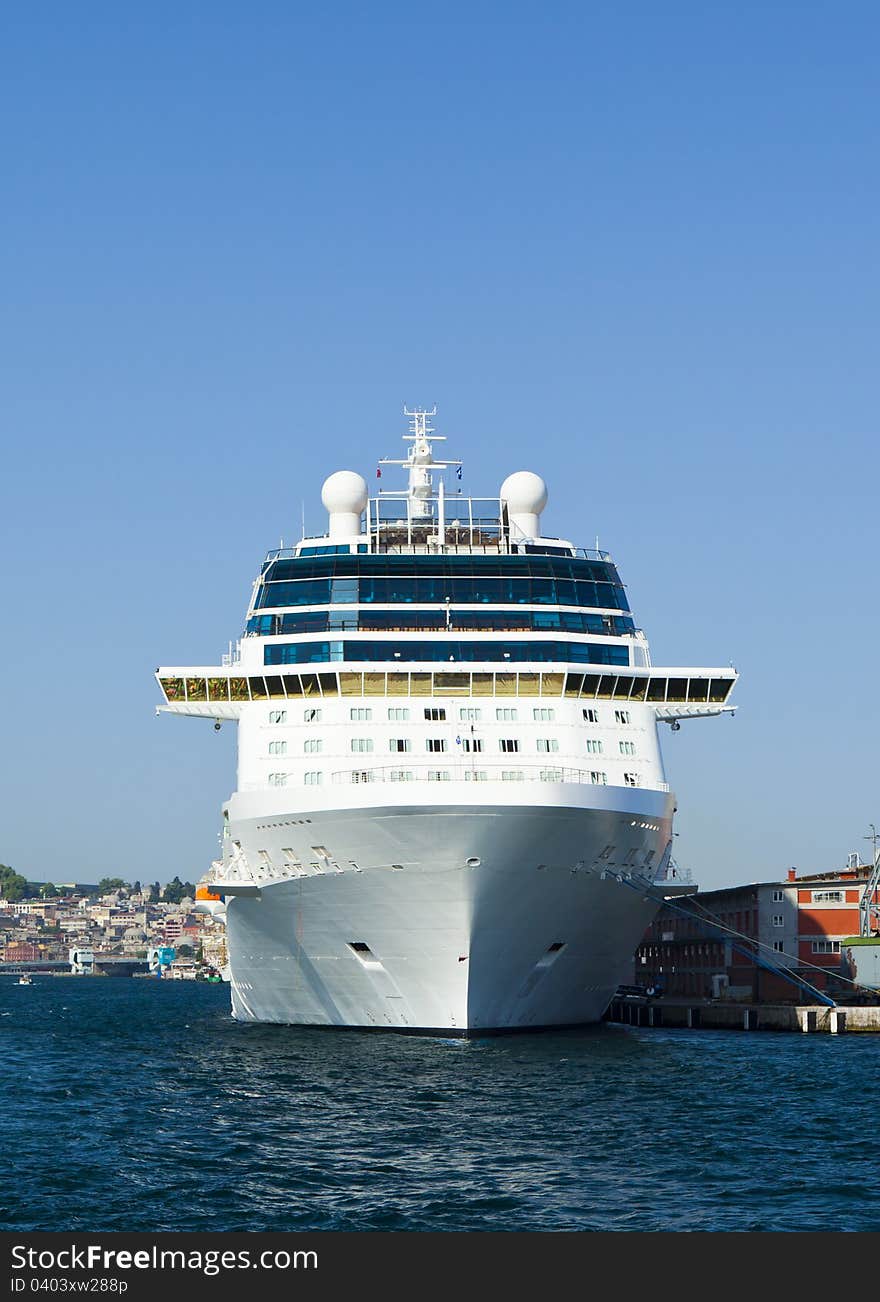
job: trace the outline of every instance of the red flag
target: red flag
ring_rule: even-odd
[[[376,475],[377,478],[381,478],[382,472],[381,473],[381,468],[377,466]]]

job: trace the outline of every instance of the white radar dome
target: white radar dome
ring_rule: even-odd
[[[521,538],[535,538],[541,536],[540,515],[546,506],[548,499],[548,493],[546,484],[542,477],[530,471],[518,471],[508,476],[500,488],[500,498],[507,506],[513,540]]]
[[[361,531],[360,522],[361,514],[367,505],[368,491],[366,482],[362,476],[355,472],[343,470],[330,475],[323,484],[321,496],[323,505],[329,514],[329,536],[336,539],[359,537]]]

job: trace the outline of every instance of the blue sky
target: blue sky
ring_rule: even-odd
[[[330,470],[348,466],[372,477],[378,455],[399,456],[403,402],[439,404],[438,427],[465,462],[463,490],[491,494],[511,469],[534,468],[549,481],[548,531],[613,551],[657,663],[738,666],[737,718],[690,723],[662,740],[679,801],[677,858],[709,887],[840,865],[880,816],[876,777],[878,212],[877,140],[880,10],[861,3],[447,4],[430,17],[411,4],[9,5],[3,35],[0,374],[4,708],[0,772],[0,859],[35,879],[198,877],[215,853],[219,805],[234,783],[233,730],[154,716],[156,664],[212,662],[240,632],[251,581],[267,548],[321,522],[320,485]]]

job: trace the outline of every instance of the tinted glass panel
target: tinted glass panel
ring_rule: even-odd
[[[382,555],[343,555],[332,557],[309,557],[271,562],[265,569],[255,605],[259,609],[269,606],[324,604],[330,600],[331,580],[335,602],[349,599],[343,594],[358,590],[354,602],[438,602],[448,596],[460,601],[495,603],[582,605],[628,610],[628,604],[615,567],[611,563],[586,561],[567,557],[394,557]]]
[[[246,622],[247,635],[268,636],[338,630],[441,630],[447,627],[447,610],[423,611],[399,607],[393,610],[338,611],[333,609],[297,614],[255,614]],[[449,627],[453,630],[486,630],[558,631],[598,635],[619,636],[634,632],[634,622],[630,616],[612,616],[576,611],[529,611],[484,609],[463,611],[451,606],[449,610]]]
[[[268,645],[264,647],[264,664],[269,665],[312,663],[331,660],[357,661],[434,662],[440,661],[471,662],[575,662],[614,665],[628,665],[628,651],[626,647],[588,643],[530,642],[462,642],[443,638],[429,642],[317,642]]]

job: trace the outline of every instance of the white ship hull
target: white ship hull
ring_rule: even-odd
[[[659,892],[647,893],[620,875],[637,873],[652,877],[670,842],[673,797],[665,792],[552,786],[540,792],[544,802],[515,804],[512,792],[496,790],[498,804],[468,784],[455,784],[443,804],[416,803],[409,791],[389,807],[368,804],[375,794],[364,790],[362,807],[315,809],[285,814],[281,805],[242,817],[257,798],[240,794],[232,799],[230,835],[240,842],[247,864],[262,864],[248,884],[230,885],[226,896],[233,1015],[243,1021],[469,1033],[580,1024],[599,1021],[619,984],[631,981],[634,950],[658,907]]]

